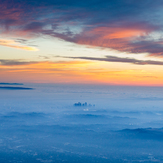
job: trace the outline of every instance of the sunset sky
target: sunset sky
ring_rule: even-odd
[[[80,1],[72,0],[0,0],[0,82],[13,82],[36,83],[61,83],[102,84],[131,85],[163,86],[163,0],[84,0]]]

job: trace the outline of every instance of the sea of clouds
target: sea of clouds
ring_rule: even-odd
[[[0,83],[0,163],[16,163],[20,162],[25,163],[45,163],[50,162],[61,163],[59,162],[72,163],[92,163],[125,162],[163,162],[163,156],[162,152],[163,146],[163,87],[142,87],[120,86],[80,85],[35,84],[6,83]],[[82,105],[76,105],[80,103]]]

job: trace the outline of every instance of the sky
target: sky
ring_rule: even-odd
[[[163,86],[163,21],[163,0],[157,0],[88,0],[78,1],[74,0],[0,0],[0,82],[7,82],[41,83],[88,84],[99,84],[128,85]]]

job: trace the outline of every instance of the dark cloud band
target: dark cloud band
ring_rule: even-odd
[[[29,62],[17,60],[0,60],[0,65],[12,66],[19,65],[26,65],[38,63],[38,62],[29,61]]]
[[[90,60],[94,61],[98,61],[113,62],[128,63],[139,65],[163,65],[163,62],[159,61],[145,60],[140,60],[132,58],[124,58],[112,56],[107,56],[104,58],[88,57],[66,57],[64,58],[79,59]]]

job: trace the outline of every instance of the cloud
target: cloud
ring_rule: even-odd
[[[58,38],[78,44],[115,49],[119,51],[130,53],[147,53],[154,56],[163,56],[163,41],[162,37],[163,33],[162,12],[162,8],[163,4],[162,0],[150,1],[152,0],[145,0],[140,2],[135,0],[132,1],[128,0],[88,0],[79,1],[71,0],[58,0],[54,1],[50,0],[39,0],[34,1],[30,0],[18,1],[0,0],[0,28],[1,34],[26,38],[49,36]],[[22,49],[34,50],[26,47],[9,45],[10,47]]]
[[[46,61],[31,61],[15,60],[17,59],[13,60],[8,59],[4,60],[6,59],[0,59],[0,68],[12,68],[10,69],[19,68],[17,69],[22,68],[22,69],[24,68],[28,68],[30,67],[42,70],[47,69],[51,70],[55,69],[55,68],[59,70],[60,69],[62,69],[66,71],[68,68],[72,67],[72,69],[74,68],[78,68],[79,65],[84,67],[84,64],[89,64],[89,62],[85,61],[62,61],[54,62],[50,61],[52,62]]]
[[[7,66],[11,66],[24,65],[28,65],[35,64],[38,62],[28,61],[14,60],[8,60],[0,59],[0,65]]]
[[[38,51],[38,49],[34,47],[27,46],[21,45],[16,42],[13,40],[6,40],[2,39],[4,40],[0,39],[0,45],[2,46],[6,46],[7,47],[19,49],[23,50],[32,51]]]
[[[112,56],[106,56],[105,58],[89,57],[63,57],[65,58],[80,59],[89,60],[98,61],[113,62],[128,63],[139,65],[163,65],[163,61],[159,61],[147,60],[140,60],[132,58],[127,58],[129,57],[125,58],[118,57]],[[59,57],[58,55],[57,57]]]
[[[18,81],[23,83],[24,82],[31,82],[38,83],[43,82],[48,83],[91,83],[89,84],[95,83],[118,84],[127,84],[142,85],[146,84],[151,85],[162,85],[163,77],[161,73],[161,70],[157,72],[153,69],[149,71],[147,71],[140,69],[116,69],[109,67],[108,68],[105,66],[101,68],[102,64],[97,63],[90,61],[95,59],[98,60],[103,60],[96,58],[91,58],[87,61],[81,61],[80,56],[79,58],[80,60],[69,61],[51,62],[35,62],[19,60],[0,60],[1,64],[0,65],[0,70],[1,82],[10,81],[14,83]],[[112,57],[108,59],[114,61],[121,60]],[[134,62],[130,60],[131,63]],[[107,61],[107,56],[106,59]]]

